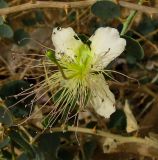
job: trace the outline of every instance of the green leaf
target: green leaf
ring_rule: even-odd
[[[4,0],[0,0],[0,8],[3,8],[8,7],[8,3]]]
[[[7,146],[10,142],[10,138],[8,137],[7,137],[1,141],[0,142],[0,149],[1,149]]]
[[[99,17],[104,20],[109,19],[115,18],[120,16],[120,9],[119,5],[118,5],[115,3],[109,0],[100,0],[102,1],[98,1],[92,5],[91,10],[93,14]]]
[[[1,150],[1,154],[3,155],[1,155],[4,159],[1,160],[12,160],[12,156],[10,152],[7,150]]]
[[[8,126],[12,126],[13,122],[12,116],[10,112],[7,108],[7,107],[0,105],[0,123],[1,123]]]
[[[44,21],[44,12],[41,10],[36,10],[35,13],[35,17],[36,21],[40,23]]]
[[[14,34],[14,39],[16,43],[20,46],[26,45],[29,41],[30,36],[29,35],[26,31],[23,30],[25,29],[19,29],[15,31]]]
[[[47,50],[46,53],[46,55],[48,58],[49,59],[56,64],[57,62],[58,64],[55,54],[55,52],[51,50]]]
[[[1,26],[4,22],[3,18],[4,17],[0,16],[0,24]]]
[[[72,151],[70,147],[71,146],[65,145],[67,146],[60,147],[58,150],[57,154],[57,158],[61,160],[74,160],[74,154],[76,153],[72,152]]]
[[[10,137],[12,141],[13,141],[26,151],[30,157],[35,157],[35,155],[34,148],[19,134],[21,133],[13,130],[11,130],[9,134]]]
[[[126,53],[125,55],[128,63],[131,64],[135,64],[136,62],[141,60],[144,56],[144,51],[140,44],[138,43],[140,42],[138,42],[132,38],[127,36],[123,36],[123,38],[125,38],[127,43],[125,53]]]
[[[36,24],[36,19],[34,18],[26,18],[22,19],[23,24],[27,26],[32,26]]]
[[[13,37],[14,32],[13,31],[11,27],[9,25],[5,24],[1,24],[0,27],[0,37],[5,38],[9,38]]]
[[[45,159],[55,159],[57,150],[60,145],[60,138],[62,134],[63,133],[46,133],[48,134],[43,134],[39,137],[37,141],[39,148],[45,155],[45,157],[48,157]]]
[[[119,131],[127,129],[126,128],[127,123],[126,120],[126,116],[123,110],[117,109],[119,110],[117,110],[110,116],[110,120],[108,124],[108,128],[111,129],[115,129]]]
[[[25,90],[30,88],[30,84],[25,81],[21,80],[14,80],[16,81],[12,81],[4,85],[0,88],[0,96],[4,101],[6,105],[15,117],[23,117],[28,116],[33,109],[34,105],[33,98],[34,100],[34,93],[32,93],[32,89],[30,89],[26,94]],[[22,91],[23,93],[24,94],[17,96],[17,95],[21,93]]]
[[[97,127],[97,122],[96,121],[93,121],[89,122],[86,126],[86,128],[92,128]]]
[[[144,15],[141,20],[141,21],[138,25],[136,29],[137,31],[138,32],[144,35],[145,35],[155,30],[156,28],[157,30],[157,26],[154,25],[158,25],[154,23],[156,22],[157,24],[157,21],[153,20],[151,17]]]
[[[76,18],[76,11],[74,11],[70,13],[67,18],[68,18],[69,21],[74,21]]]
[[[30,160],[31,157],[31,160],[45,160],[45,158],[42,152],[38,149],[34,147],[33,148],[34,152],[34,156],[29,157],[31,156],[26,152],[28,151],[23,152],[17,159],[18,160]]]
[[[27,153],[23,153],[16,159],[19,160],[29,160],[29,157]]]
[[[95,148],[96,150],[97,145],[96,141],[93,139],[86,141],[84,145],[84,150],[86,158],[86,160],[90,160],[92,158]]]
[[[150,83],[152,80],[152,78],[148,76],[143,76],[145,77],[141,77],[139,80],[139,83],[144,84]]]

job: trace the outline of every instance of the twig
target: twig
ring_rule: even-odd
[[[141,38],[141,40],[143,40],[150,45],[151,45],[152,49],[153,47],[156,52],[157,54],[158,52],[158,47],[149,40],[143,35],[132,29],[131,30],[132,32]]]
[[[86,0],[86,1],[68,2],[60,2],[52,1],[54,2],[48,1],[37,1],[34,3],[26,3],[19,5],[9,7],[0,9],[0,15],[5,15],[9,14],[23,11],[28,10],[42,8],[58,8],[62,9],[69,8],[78,8],[87,7],[92,5],[97,1],[95,0]],[[133,3],[122,1],[121,0],[118,2],[120,6],[135,10],[143,12],[150,14],[158,14],[158,9],[156,8],[145,6],[141,6],[137,4],[133,4]]]
[[[128,16],[126,20],[123,24],[123,28],[121,32],[121,35],[123,35],[127,32],[129,28],[132,23],[133,20],[137,13],[137,10],[133,10],[129,13],[131,14]],[[143,4],[144,0],[139,0],[138,5],[139,5]]]
[[[135,90],[146,93],[147,94],[153,97],[153,99],[154,97],[157,102],[158,98],[158,95],[151,90],[150,87],[151,86],[153,85],[149,84],[151,85],[141,85],[139,88],[138,85],[132,84],[129,85],[128,83],[119,83],[111,81],[108,81],[109,84],[114,87],[118,88],[122,88],[130,90]]]
[[[112,133],[99,130],[94,131],[93,129],[83,128],[77,127],[72,127],[68,126],[66,129],[67,132],[77,132],[75,131],[82,133],[90,134],[92,135],[99,136],[107,138],[111,138],[115,140],[118,144],[118,148],[115,150],[113,151],[116,152],[121,151],[119,147],[121,147],[121,148],[126,146],[126,151],[124,152],[134,152],[141,155],[145,156],[154,157],[158,157],[158,145],[156,141],[152,141],[152,139],[150,139],[144,138],[146,139],[135,137],[124,137],[120,135],[112,134]],[[48,132],[63,132],[63,128],[61,127],[57,127],[55,128],[54,128],[46,130]],[[128,144],[130,147],[132,144],[132,148],[128,148]]]

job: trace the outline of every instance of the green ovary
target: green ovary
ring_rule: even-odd
[[[82,45],[75,53],[77,54],[74,56],[74,60],[71,62],[67,61],[63,59],[62,61],[62,65],[64,69],[63,69],[66,76],[73,80],[73,79],[77,80],[81,83],[85,83],[84,82],[89,74],[91,70],[91,66],[93,58],[93,55],[90,50],[88,46],[86,45]]]

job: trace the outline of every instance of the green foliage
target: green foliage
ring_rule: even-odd
[[[119,110],[117,110],[110,116],[110,120],[108,124],[108,127],[109,129],[113,129],[117,131],[121,131],[126,129],[127,122],[126,121],[126,116],[123,110],[117,109]]]
[[[72,11],[74,12],[70,13],[68,17],[69,21],[74,21],[76,18],[76,11]]]
[[[0,0],[0,8],[3,8],[8,7],[8,3],[4,0]]]
[[[27,26],[31,26],[36,24],[36,19],[34,18],[26,18],[22,19],[23,24]]]
[[[1,149],[0,155],[1,153],[0,157],[1,159],[0,160],[12,160],[12,154],[6,150],[3,150]]]
[[[51,50],[47,50],[46,53],[46,55],[48,58],[49,59],[56,64],[58,63],[55,55],[55,52]]]
[[[42,152],[38,150],[37,150],[34,156],[35,157],[31,157],[31,160],[45,160],[45,157],[44,157]],[[21,154],[17,159],[18,160],[30,160],[30,156],[25,152]]]
[[[26,90],[30,88],[30,83],[20,80],[13,81],[3,85],[3,80],[15,79],[17,74],[22,70],[21,67],[25,67],[30,61],[24,58],[19,64],[15,63],[16,67],[14,77],[10,74],[9,69],[12,62],[6,52],[2,56],[8,65],[7,68],[3,66],[1,75],[3,87],[0,87],[0,99],[2,98],[0,105],[0,160],[71,160],[76,159],[85,160],[89,160],[97,158],[104,159],[113,159],[112,155],[103,154],[101,149],[103,144],[106,140],[105,136],[110,135],[116,137],[109,132],[124,135],[127,125],[126,116],[123,110],[116,110],[108,120],[93,114],[92,103],[89,106],[90,94],[78,95],[74,98],[67,98],[66,89],[61,90],[59,85],[64,83],[72,77],[63,77],[59,84],[54,87],[49,86],[45,80],[45,75],[40,60],[50,59],[45,63],[49,75],[54,74],[58,68],[64,75],[64,68],[56,58],[53,50],[47,50],[45,56],[41,55],[42,51],[29,45],[29,51],[27,47],[18,49],[17,45],[15,52],[19,52],[20,58],[28,53],[28,59],[35,59],[31,65],[37,65],[26,71],[26,76],[34,80],[38,76],[37,81],[39,88],[35,86],[38,102],[34,110],[34,101],[35,95],[32,89],[28,90],[31,95],[27,97]],[[91,10],[95,16],[91,17],[89,10],[82,9],[76,10],[73,8],[68,10],[68,15],[64,11],[56,12],[57,11],[50,12],[39,10],[30,10],[23,14],[16,13],[0,17],[0,38],[3,40],[1,45],[7,46],[4,50],[8,47],[14,49],[13,41],[1,38],[12,38],[20,46],[26,45],[29,41],[31,32],[38,33],[33,35],[32,39],[38,40],[52,47],[50,43],[46,43],[50,40],[49,26],[53,27],[62,25],[67,26],[73,26],[73,29],[82,33],[86,33],[88,36],[82,34],[78,35],[81,41],[90,47],[89,37],[96,28],[108,26],[115,27],[121,22],[117,20],[113,21],[110,20],[118,17],[125,18],[124,10],[121,11],[123,16],[120,16],[120,6],[112,0],[99,0],[92,5]],[[120,82],[121,84],[111,82],[111,80],[108,76],[104,75],[107,82],[110,82],[110,88],[114,90],[116,100],[118,104],[123,106],[124,96],[131,101],[135,115],[138,116],[140,123],[150,110],[155,107],[150,108],[150,104],[154,101],[151,91],[157,94],[156,86],[158,82],[156,74],[158,70],[156,59],[152,54],[156,55],[156,49],[151,45],[151,49],[155,49],[154,53],[146,51],[146,56],[140,65],[134,65],[141,61],[144,56],[144,52],[140,44],[133,37],[137,35],[132,33],[131,37],[129,36],[123,36],[127,42],[124,58],[119,59],[118,62],[110,66],[112,70],[116,70],[127,75],[137,77],[144,88],[130,88],[130,84],[134,87],[136,83],[114,73],[109,73],[109,75]],[[155,16],[152,19],[148,17],[143,17],[143,21],[139,24],[132,20],[133,25],[127,25],[126,31],[131,27],[136,27],[136,30],[143,35],[145,35],[157,29],[158,25],[158,21],[154,20]],[[78,122],[79,115],[76,116],[77,111],[83,111],[85,110],[92,111],[90,116],[92,120],[88,123],[89,117],[85,116]],[[86,65],[87,55],[87,49],[81,48],[78,60],[84,60]],[[12,121],[22,122],[33,112],[33,116],[21,126],[15,126]],[[8,1],[10,6],[10,0],[0,0],[0,8],[8,7]],[[82,103],[89,104],[84,108],[79,108],[80,101],[76,99],[84,96]],[[145,43],[148,42],[141,38],[141,44],[146,44],[143,46],[150,48],[150,43]],[[72,117],[70,121],[63,125],[67,116]],[[153,35],[148,35],[148,39],[153,43],[154,37]],[[60,113],[55,109],[57,103],[60,103],[59,106]],[[119,144],[119,138],[114,139],[114,143]],[[48,31],[48,35],[43,35],[45,33],[45,27]],[[138,115],[143,111],[145,113],[142,117]],[[96,71],[91,74],[101,74]],[[112,88],[118,85],[119,89]],[[24,95],[16,96],[23,92]],[[54,123],[50,124],[53,117]],[[157,41],[154,42],[155,47],[157,45]],[[51,64],[52,63],[57,65],[52,67]],[[125,58],[130,65],[126,64]],[[130,137],[135,135],[131,132]],[[113,147],[111,143],[108,147]],[[41,35],[38,35],[40,29]],[[147,84],[147,90],[144,89]],[[19,4],[23,4],[22,0]],[[84,26],[86,22],[87,28]],[[19,57],[15,57],[18,61]],[[50,85],[52,79],[50,77]],[[80,124],[82,120],[85,122]],[[82,128],[74,128],[77,126]],[[46,82],[43,85],[42,81]],[[149,127],[145,126],[150,131]],[[107,132],[104,136],[104,131]],[[23,54],[20,55],[21,50]],[[1,52],[3,53],[3,47]],[[151,76],[149,73],[151,70]],[[146,111],[146,105],[148,108]],[[70,114],[70,108],[72,112]],[[14,28],[14,33],[12,28]],[[129,67],[133,65],[134,67]],[[89,77],[88,75],[87,82]]]
[[[60,139],[61,133],[50,133],[46,134],[43,134],[39,137],[37,141],[38,143],[39,148],[44,154],[46,158],[46,160],[49,159],[47,160],[52,159],[56,159],[56,154],[57,150],[60,145]]]
[[[18,132],[14,130],[11,130],[9,135],[12,141],[16,144],[20,146],[24,151],[24,152],[18,159],[22,160],[25,159],[40,160],[44,160],[43,158],[43,154],[41,152],[39,153],[38,149],[37,149],[32,145],[30,145],[24,136]]]
[[[30,36],[29,35],[26,31],[23,30],[25,29],[19,29],[15,31],[14,34],[14,41],[20,46],[26,45],[29,41]]]
[[[35,16],[36,22],[40,23],[44,22],[44,14],[42,10],[36,10],[35,12]]]
[[[86,141],[84,145],[84,151],[86,158],[86,160],[91,160],[92,157],[95,149],[96,149],[97,145],[97,144],[96,140],[92,139],[87,141]]]
[[[27,153],[23,153],[16,159],[19,160],[29,160],[29,155],[28,157]]]
[[[14,130],[11,130],[10,134],[9,135],[12,141],[19,145],[21,147],[26,151],[27,151],[27,153],[31,156],[35,155],[34,154],[34,151],[32,147],[24,138],[25,137],[23,137],[19,134],[20,133]]]
[[[127,62],[130,64],[135,64],[136,62],[141,60],[144,56],[144,51],[140,44],[136,40],[132,38],[127,36],[123,36],[123,38],[125,38],[127,43],[125,53],[127,54],[125,54]]]
[[[7,108],[6,106],[2,105],[0,105],[0,123],[1,123],[8,126],[12,126],[13,122],[12,116],[10,112]]]
[[[9,38],[13,37],[14,32],[13,31],[11,27],[9,25],[5,24],[1,24],[0,27],[0,37],[5,38]],[[1,23],[2,23],[2,22],[1,21]]]
[[[12,27],[9,25],[4,23],[4,19],[1,15],[0,17],[0,37],[3,38],[12,38],[14,34]],[[3,8],[8,7],[8,3],[6,1],[2,0],[0,0],[0,8]]]
[[[118,5],[115,3],[109,0],[100,0],[102,1],[97,1],[96,3],[92,5],[91,10],[93,14],[99,17],[104,20],[115,18],[120,16],[120,9],[119,5]]]
[[[4,23],[3,20],[4,22],[3,17],[0,16],[0,25],[1,25]]]
[[[10,138],[9,137],[5,137],[1,142],[0,140],[0,149],[4,148],[4,147],[8,146],[8,145],[10,142]]]
[[[93,128],[97,127],[97,122],[96,121],[93,121],[89,122],[86,126],[86,128]]]
[[[21,95],[17,96],[20,92],[27,93],[23,91],[29,88],[30,88],[30,84],[22,80],[17,80],[8,83],[4,85],[0,88],[0,97],[4,100],[6,105],[16,118],[17,117],[23,117],[28,116],[31,110],[33,110],[34,102],[33,104],[34,93],[32,93],[32,90],[29,90],[29,97],[28,94]]]
[[[57,158],[60,160],[73,160],[74,158],[75,153],[73,151],[72,153],[72,148],[68,148],[70,147],[70,145],[66,145],[61,147],[58,149],[57,156]]]
[[[147,16],[143,16],[143,18],[141,22],[137,27],[136,30],[140,33],[144,35],[145,35],[155,30],[156,28],[157,30],[158,25],[157,21],[154,20]]]
[[[42,11],[40,10],[38,10],[34,12],[31,17],[24,17],[22,20],[23,24],[29,27],[29,26],[33,26],[39,24],[37,23],[42,23],[44,20],[44,15]]]

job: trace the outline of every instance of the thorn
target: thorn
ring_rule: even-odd
[[[65,5],[64,10],[66,14],[67,16],[68,14],[68,5]]]
[[[68,130],[68,126],[66,124],[62,124],[61,127],[63,129],[63,133],[64,133]]]
[[[92,129],[93,133],[97,133],[97,130],[95,125]]]

